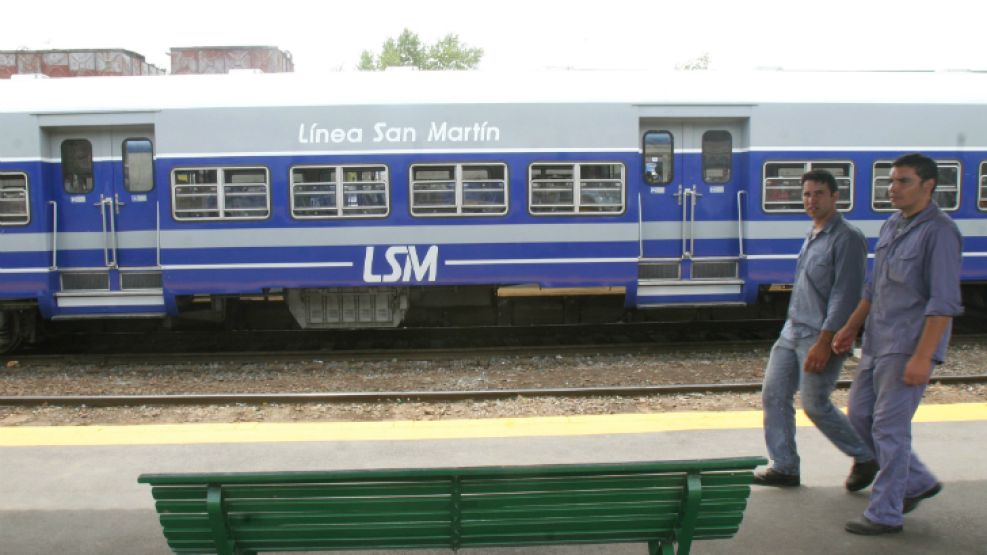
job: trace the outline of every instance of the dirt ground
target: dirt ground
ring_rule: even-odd
[[[8,357],[0,370],[0,396],[49,395],[220,393],[414,391],[451,391],[493,389],[740,383],[761,381],[768,352],[766,348],[704,352],[686,352],[658,354],[568,354],[563,351],[551,356],[475,356],[456,360],[424,361],[393,360],[348,362],[317,360],[249,363],[177,364],[130,364],[101,367],[92,365],[23,363]],[[523,397],[489,401],[253,404],[194,406],[143,405],[127,407],[44,406],[38,407],[0,406],[0,426],[37,425],[75,425],[204,422],[421,420],[603,414],[701,410],[751,410],[760,408],[760,393],[707,393],[638,396],[634,397]],[[952,347],[947,363],[936,370],[936,375],[987,374],[987,345],[963,344]],[[987,402],[987,384],[954,386],[933,385],[927,390],[925,403]],[[838,405],[845,406],[846,390],[837,390],[832,397]],[[850,379],[857,364],[849,360],[843,378]]]

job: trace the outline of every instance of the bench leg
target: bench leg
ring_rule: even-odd
[[[652,541],[648,543],[649,551],[649,555],[674,555],[674,548],[671,542]]]

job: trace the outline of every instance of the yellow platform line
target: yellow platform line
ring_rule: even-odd
[[[166,424],[114,426],[30,426],[0,427],[0,447],[47,446],[141,445],[235,443],[417,440],[434,439],[495,438],[647,433],[690,430],[753,429],[762,427],[762,411],[684,412],[660,413],[458,420],[350,422]],[[922,423],[987,420],[987,402],[921,406],[913,421]],[[798,426],[811,426],[801,411],[797,419]]]

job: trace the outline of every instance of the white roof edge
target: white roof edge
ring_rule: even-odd
[[[902,103],[987,104],[987,72],[874,72],[690,71],[668,72],[621,71],[420,72],[341,72],[316,75],[296,73],[213,75],[185,75],[7,80],[0,82],[0,112],[56,113],[75,112],[121,112],[220,107],[350,105],[552,103],[610,103],[640,106],[679,105],[750,105],[772,103]]]

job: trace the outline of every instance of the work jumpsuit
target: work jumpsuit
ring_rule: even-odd
[[[956,225],[934,202],[906,221],[899,211],[882,226],[876,249],[874,269],[862,296],[871,303],[863,339],[863,355],[850,391],[849,416],[854,429],[877,454],[880,470],[873,485],[869,504],[863,515],[870,521],[887,526],[900,526],[903,521],[903,502],[905,497],[916,497],[934,486],[938,480],[911,450],[911,421],[925,391],[926,385],[906,385],[903,381],[904,370],[918,343],[928,316],[957,316],[961,314],[960,272],[962,252],[962,238]],[[936,349],[932,362],[938,364],[944,361],[951,330],[951,322]]]
[[[810,228],[799,255],[786,323],[770,354],[762,390],[765,441],[773,469],[783,474],[796,475],[800,474],[800,459],[797,453],[794,395],[798,391],[805,412],[821,432],[839,449],[859,462],[872,460],[876,457],[854,430],[843,413],[830,400],[846,356],[832,354],[822,372],[810,373],[803,370],[808,352],[823,330],[834,332],[843,326],[859,302],[863,286],[866,267],[867,245],[863,234],[845,221],[841,214],[835,213],[817,234]]]

